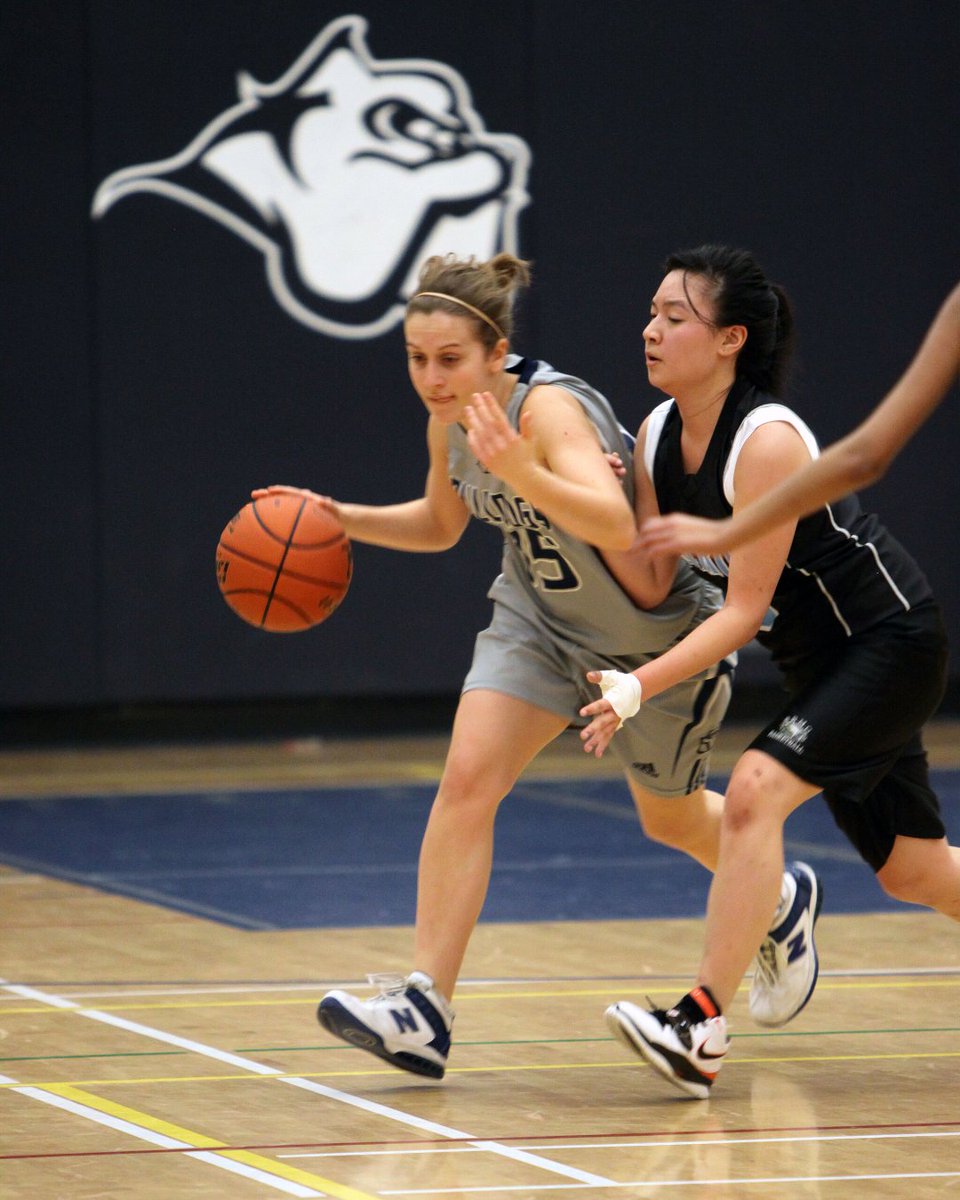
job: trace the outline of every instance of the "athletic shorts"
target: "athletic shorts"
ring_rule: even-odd
[[[477,636],[473,660],[462,690],[485,689],[503,693],[564,717],[574,726],[582,727],[590,722],[578,714],[581,707],[601,697],[599,688],[586,680],[586,671],[612,669],[629,673],[656,655],[646,654],[629,657],[609,657],[568,641],[500,603],[495,603],[492,624]],[[730,699],[734,663],[726,661],[691,680],[678,684],[641,705],[640,711],[613,736],[609,749],[632,779],[649,792],[666,797],[687,795],[705,785],[712,746]]]
[[[940,609],[931,601],[820,651],[784,676],[791,700],[752,743],[809,784],[821,788],[836,822],[867,863],[877,872],[887,861],[897,835],[936,840],[946,836],[937,797],[930,786],[927,761],[920,729],[936,711],[945,690],[948,650]]]

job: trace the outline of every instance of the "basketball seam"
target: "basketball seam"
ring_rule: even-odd
[[[299,523],[306,503],[306,499],[302,499],[285,544],[283,553],[277,566],[274,578],[260,624],[262,628],[266,621],[281,576],[283,572],[283,568],[294,534]]]
[[[239,512],[221,535],[217,557],[218,579],[222,595],[239,616],[259,629],[283,633],[300,631],[288,623],[292,615],[300,622],[299,628],[310,628],[336,610],[347,594],[353,571],[350,539],[342,529],[332,536],[319,538],[308,535],[304,517],[310,511],[309,496],[279,496],[284,502],[295,501],[287,508],[288,530],[278,534],[271,513],[260,512],[259,497]],[[225,578],[230,561],[235,561],[242,574],[263,575],[263,579],[235,580],[232,587]],[[311,574],[312,555],[324,556],[333,576]],[[241,547],[257,532],[268,539],[268,544],[246,550]],[[296,593],[308,588],[321,594],[317,597],[291,596],[285,583]],[[245,510],[253,517],[253,527],[246,526],[242,520]],[[270,552],[270,543],[281,550],[278,559]],[[304,557],[303,569],[297,569],[298,556]],[[230,536],[236,525],[237,545]],[[315,599],[320,611],[313,612]],[[243,597],[242,607],[234,602]],[[261,608],[251,603],[255,597]],[[298,540],[298,532],[307,535]]]
[[[314,576],[289,568],[284,573],[286,577],[300,582],[345,590],[350,580],[345,583],[340,580]],[[231,555],[248,563],[262,568],[268,571],[274,569],[276,564],[243,551],[237,548],[228,542],[221,540],[220,547]],[[248,590],[255,591],[259,589],[222,589],[226,595],[227,590]]]

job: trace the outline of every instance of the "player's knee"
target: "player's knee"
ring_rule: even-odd
[[[877,873],[877,879],[886,894],[897,900],[930,907],[954,919],[960,919],[960,855],[942,839],[934,840],[921,840],[898,837],[886,862]]]
[[[914,876],[906,876],[895,873],[885,873],[881,871],[876,877],[886,895],[896,900],[909,903],[928,904],[922,882]]]
[[[769,815],[769,799],[762,780],[750,771],[744,771],[732,777],[725,796],[722,820],[724,830],[731,833],[736,833],[752,827]]]
[[[940,907],[941,895],[941,888],[938,880],[927,872],[914,868],[904,868],[889,862],[877,874],[877,879],[884,892],[894,900],[935,908]]]
[[[468,756],[447,760],[435,801],[436,805],[466,813],[473,811],[484,813],[495,810],[512,785],[512,781],[504,781],[484,763]]]
[[[796,777],[763,754],[747,751],[733,770],[724,799],[722,826],[727,835],[758,826],[781,826],[791,811],[803,798],[803,784],[798,793]]]

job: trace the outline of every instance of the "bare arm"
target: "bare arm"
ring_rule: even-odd
[[[856,429],[827,449],[816,461],[747,508],[725,520],[716,522],[674,514],[649,523],[641,532],[641,544],[651,554],[703,553],[718,554],[741,546],[787,519],[798,519],[848,493],[868,486],[882,477],[895,457],[941,402],[960,371],[960,283],[945,300],[910,366],[876,409]]]
[[[603,553],[606,563],[621,586],[640,608],[651,609],[662,603],[671,590],[676,572],[677,556],[651,555],[644,549],[638,537],[627,552],[610,551]],[[647,427],[645,420],[639,430],[633,458],[635,485],[635,512],[637,527],[642,530],[647,520],[660,514],[654,484],[649,476],[643,458]]]
[[[490,393],[478,393],[466,414],[469,443],[479,460],[568,533],[600,549],[627,549],[636,533],[634,518],[620,485],[607,462],[597,434],[577,400],[562,388],[542,385],[531,390],[525,402],[519,435],[510,425],[501,407]]]
[[[748,642],[754,636],[764,620],[792,542],[796,522],[790,520],[731,554],[727,593],[723,607],[673,647],[633,672],[640,683],[644,701],[709,667]],[[735,474],[735,514],[806,466],[811,459],[799,434],[786,423],[772,423],[761,427],[749,438],[740,455]],[[594,719],[581,733],[585,751],[601,756],[620,723],[608,700],[600,699],[582,708],[580,714]],[[599,672],[589,672],[588,680],[599,683]]]
[[[352,540],[406,551],[440,551],[450,548],[460,539],[470,515],[450,483],[447,473],[446,432],[442,425],[431,420],[428,424],[427,439],[430,460],[424,496],[407,502],[382,506],[338,502],[305,489],[281,485],[255,490],[252,494],[256,497],[282,491],[308,495],[336,515]]]

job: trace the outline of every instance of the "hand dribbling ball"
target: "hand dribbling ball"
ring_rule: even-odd
[[[349,539],[335,516],[309,497],[291,493],[276,493],[251,501],[234,516],[222,532],[216,553],[216,578],[225,601],[236,614],[251,625],[270,632],[288,633],[305,630],[329,618],[345,597],[352,577],[352,553]]]

